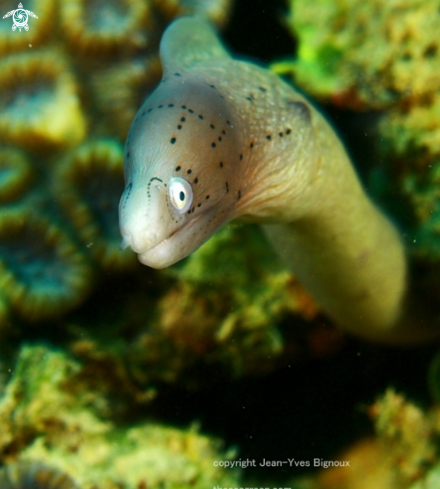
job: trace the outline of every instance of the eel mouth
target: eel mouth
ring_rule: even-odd
[[[159,269],[167,267],[179,261],[187,256],[200,246],[207,239],[211,236],[211,232],[207,236],[203,234],[203,239],[200,239],[200,233],[193,232],[193,228],[210,214],[210,210],[200,214],[176,229],[163,239],[147,249],[137,252],[139,261],[144,264],[153,268]]]

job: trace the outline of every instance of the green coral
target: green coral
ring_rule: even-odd
[[[292,72],[298,84],[305,87],[316,98],[359,109],[385,108],[406,99],[423,100],[427,94],[435,92],[440,83],[440,54],[437,31],[438,3],[434,0],[393,0],[385,2],[378,0],[363,2],[359,0],[321,0],[311,3],[306,0],[291,0],[288,26],[299,42],[298,55],[295,60],[278,66],[279,70]]]

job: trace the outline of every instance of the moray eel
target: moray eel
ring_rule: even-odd
[[[261,224],[271,244],[332,319],[345,330],[369,339],[390,342],[409,342],[426,337],[401,323],[407,286],[407,267],[403,244],[395,227],[366,195],[340,140],[321,114],[291,86],[269,71],[253,64],[233,59],[224,48],[210,25],[201,19],[187,17],[179,19],[169,26],[162,38],[160,52],[163,68],[163,79],[155,91],[147,98],[134,119],[126,141],[124,164],[126,185],[119,206],[122,247],[131,246],[143,264],[160,269],[174,264],[196,250],[218,229],[232,219],[243,218]]]

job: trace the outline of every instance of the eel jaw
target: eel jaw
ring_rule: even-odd
[[[231,219],[228,212],[219,212],[215,206],[194,217],[194,218],[175,230],[163,240],[146,250],[138,253],[138,259],[143,264],[156,269],[161,269],[172,265],[185,258],[196,250],[210,238],[214,232]]]

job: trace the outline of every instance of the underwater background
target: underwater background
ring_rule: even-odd
[[[257,227],[232,222],[193,255],[169,269],[158,271],[140,265],[131,250],[119,251],[118,202],[123,189],[122,146],[135,112],[162,77],[157,47],[164,28],[177,16],[196,13],[208,17],[216,24],[233,55],[268,66],[319,103],[343,139],[371,196],[395,219],[406,241],[416,285],[424,289],[434,305],[438,304],[440,244],[440,79],[439,4],[433,0],[253,0],[90,0],[27,0],[22,7],[39,17],[28,16],[28,28],[12,30],[14,14],[0,21],[0,489],[122,488],[287,487],[301,489],[440,488],[440,358],[436,344],[395,349],[360,341],[339,332],[272,251]],[[314,460],[350,461],[350,467],[314,467]],[[276,464],[262,468],[260,462],[289,460],[310,462],[303,467]],[[1,16],[20,8],[16,1],[0,1]],[[237,463],[230,469],[224,462],[256,460],[255,467]]]

